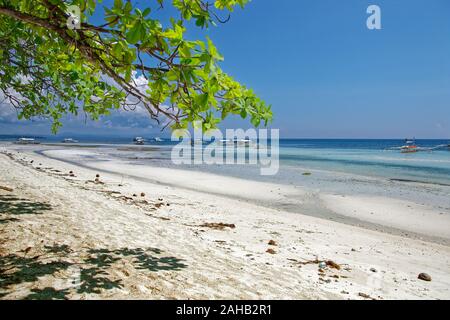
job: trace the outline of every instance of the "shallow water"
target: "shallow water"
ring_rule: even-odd
[[[411,181],[435,184],[450,185],[450,150],[425,151],[412,154],[403,154],[396,150],[386,150],[390,148],[403,145],[403,140],[280,140],[280,172],[274,177],[259,177],[259,167],[252,165],[184,165],[183,168],[199,170],[254,179],[270,180],[290,183],[291,177],[284,172],[295,172],[299,169],[303,170],[315,170],[353,174],[369,177]],[[159,149],[151,152],[129,150],[125,153],[114,153],[114,156],[124,157],[141,161],[149,161],[162,166],[175,166],[170,161],[170,153],[173,143],[169,142],[158,143]],[[431,147],[448,143],[446,140],[418,140],[417,144],[422,147]]]
[[[411,154],[403,154],[396,150],[387,149],[404,145],[404,140],[391,140],[319,139],[281,139],[280,144],[280,169],[277,175],[265,177],[260,176],[260,167],[253,165],[183,165],[182,168],[205,171],[257,180],[274,181],[281,183],[295,183],[294,177],[300,171],[317,170],[325,172],[349,174],[368,177],[418,182],[432,184],[450,185],[450,150],[446,149],[420,152]],[[133,146],[131,139],[115,138],[84,137],[80,138],[74,137],[83,145],[102,144],[98,149],[112,157],[118,157],[138,162],[167,167],[178,167],[171,163],[170,159],[172,147],[177,143],[166,140],[161,142],[150,142],[145,146]],[[449,144],[450,140],[417,140],[417,145],[424,148],[431,148],[436,146]],[[43,143],[61,142],[61,137],[40,138]],[[71,144],[62,144],[67,147]],[[2,138],[7,140],[7,136]]]

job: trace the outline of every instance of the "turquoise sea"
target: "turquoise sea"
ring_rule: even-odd
[[[404,140],[398,139],[280,139],[280,172],[274,177],[262,177],[259,173],[259,167],[252,165],[184,165],[185,169],[199,170],[240,177],[288,183],[294,183],[298,173],[313,170],[324,172],[344,173],[378,178],[435,184],[450,185],[450,148],[408,154],[404,154],[397,150],[388,149],[404,145]],[[138,163],[169,167],[175,166],[169,161],[172,148],[175,143],[167,139],[161,142],[150,141],[142,148],[122,148],[127,145],[134,146],[131,138],[73,137],[83,144],[99,144],[99,149],[111,156],[134,160]],[[450,144],[450,139],[423,140],[417,139],[416,144],[421,148],[432,148],[439,145],[446,145]],[[61,137],[50,136],[52,137],[37,137],[43,143],[61,142]],[[18,138],[13,136],[0,136],[0,140],[12,141]],[[117,150],[118,145],[122,147]],[[146,148],[150,146],[155,148]]]

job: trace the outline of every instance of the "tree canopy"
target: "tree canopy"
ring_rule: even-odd
[[[148,7],[137,6],[130,1],[116,0],[108,6],[92,0],[61,1],[57,0],[0,0],[0,95],[18,110],[20,118],[30,119],[39,115],[53,119],[52,129],[55,133],[61,125],[62,115],[84,112],[94,120],[117,108],[134,109],[138,104],[147,110],[151,118],[165,126],[176,128],[186,128],[195,121],[201,121],[204,130],[215,128],[217,124],[231,114],[236,114],[249,119],[254,126],[267,123],[272,117],[271,108],[252,91],[221,70],[219,63],[223,58],[210,39],[204,41],[185,39],[186,28],[204,28],[225,21],[236,6],[244,7],[249,0],[217,0],[213,3],[201,0],[150,0],[145,2]],[[162,21],[161,12],[168,9],[175,13],[165,27]],[[71,11],[72,5],[79,9],[80,17],[79,22]],[[91,23],[94,15],[104,20],[100,23]],[[136,82],[136,75],[145,80]]]

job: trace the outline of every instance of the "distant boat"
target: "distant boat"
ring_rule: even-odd
[[[218,142],[226,146],[251,146],[254,144],[252,140],[248,139],[223,139]]]
[[[78,143],[78,140],[77,140],[70,138],[66,138],[61,142],[66,143]]]
[[[21,144],[40,144],[40,142],[33,138],[20,138],[14,143]]]
[[[415,153],[419,151],[419,149],[416,144],[415,139],[406,139],[405,142],[406,143],[404,146],[400,147],[401,153]]]
[[[158,142],[163,142],[164,140],[158,137],[157,137],[153,139],[155,140],[153,141]]]
[[[144,145],[145,141],[146,140],[142,137],[135,137],[133,140],[136,145]]]

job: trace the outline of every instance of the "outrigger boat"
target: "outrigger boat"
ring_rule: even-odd
[[[393,147],[385,149],[387,150],[400,150],[402,154],[403,153],[407,153],[426,152],[432,152],[436,150],[443,150],[448,149],[450,152],[450,144],[443,144],[432,147],[420,147],[416,145],[416,143],[415,139],[406,139],[405,141],[405,145],[398,147]]]
[[[404,146],[400,147],[401,153],[415,153],[419,151],[419,149],[416,144],[415,139],[410,140],[406,139],[405,143],[407,143]]]

